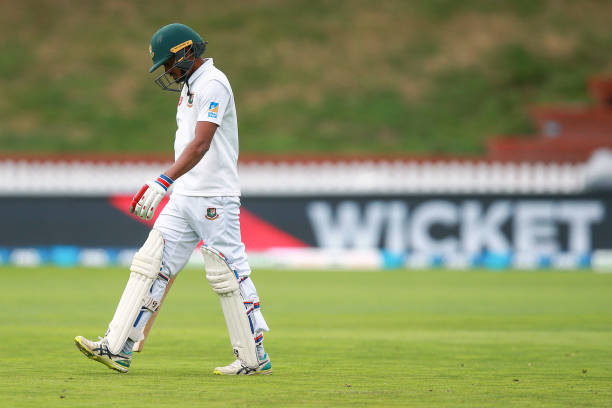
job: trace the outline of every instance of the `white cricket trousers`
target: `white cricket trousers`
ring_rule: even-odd
[[[241,293],[257,344],[263,340],[263,331],[270,331],[259,309],[259,298],[255,287],[249,276],[251,272],[244,245],[241,239],[239,213],[240,215],[240,197],[203,197],[172,194],[167,204],[152,227],[160,231],[165,241],[162,258],[162,272],[168,279],[177,276],[191,256],[200,240],[209,246],[221,252],[226,258],[230,266],[238,274]],[[151,289],[150,296],[159,301],[163,295],[168,281],[158,276]],[[152,313],[143,309],[133,326],[143,329]]]
[[[170,278],[175,277],[186,264],[200,240],[209,246],[223,253],[232,267],[240,277],[248,276],[251,272],[244,246],[241,239],[239,215],[240,211],[240,197],[201,197],[172,194],[167,205],[162,211],[153,227],[161,232],[165,241],[164,250],[162,258],[162,267]]]

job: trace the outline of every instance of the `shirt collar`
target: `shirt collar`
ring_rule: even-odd
[[[188,82],[189,86],[192,86],[196,79],[200,76],[206,71],[210,69],[214,64],[213,63],[213,58],[206,58],[203,64],[195,71],[194,71],[188,79]]]

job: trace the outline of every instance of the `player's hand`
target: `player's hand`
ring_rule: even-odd
[[[158,205],[166,193],[168,188],[174,181],[167,176],[162,174],[155,180],[150,181],[145,184],[133,198],[130,208],[130,212],[143,219],[148,221],[152,218]]]

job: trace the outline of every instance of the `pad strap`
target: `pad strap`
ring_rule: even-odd
[[[160,301],[150,296],[148,296],[145,300],[143,307],[151,311],[151,312],[155,312],[158,311],[161,304]]]

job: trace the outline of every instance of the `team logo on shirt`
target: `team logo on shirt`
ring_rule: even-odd
[[[215,102],[211,102],[209,106],[208,113],[208,117],[217,119],[218,115],[219,107],[219,103]]]
[[[219,216],[217,213],[216,208],[207,208],[206,214],[206,218],[209,220],[214,220],[218,218]]]
[[[190,109],[193,105],[193,103],[194,93],[189,93],[188,105],[187,105]]]

